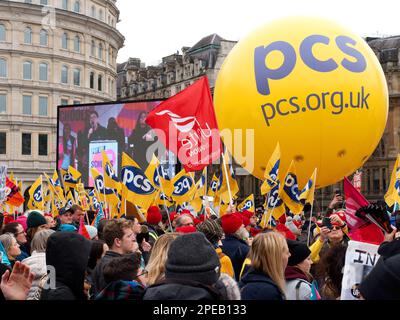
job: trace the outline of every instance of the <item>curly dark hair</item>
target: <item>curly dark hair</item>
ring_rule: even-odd
[[[343,275],[342,270],[345,264],[345,258],[347,246],[343,244],[337,244],[329,248],[321,257],[319,262],[316,267],[316,274],[317,278],[321,281],[320,292],[323,297],[327,299],[337,299],[341,294],[342,281]]]

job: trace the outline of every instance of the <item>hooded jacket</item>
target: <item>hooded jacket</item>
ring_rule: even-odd
[[[46,255],[45,252],[38,252],[34,251],[30,257],[23,260],[22,263],[30,267],[31,272],[33,272],[35,276],[31,287],[28,294],[27,300],[36,300],[40,298],[40,294],[36,294],[40,291],[41,279],[47,275]]]
[[[285,300],[278,287],[266,274],[253,268],[251,268],[248,273],[244,275],[239,284],[239,286],[241,289],[241,294],[242,300]]]
[[[298,268],[294,266],[287,266],[285,271],[286,287],[286,300],[310,300],[311,294],[311,286],[310,279]]]
[[[84,280],[91,247],[91,242],[78,233],[64,232],[57,232],[50,236],[47,243],[46,254],[46,259],[47,265],[55,267],[56,276],[56,288],[46,289],[42,291],[41,300],[86,300],[87,298],[84,293]]]

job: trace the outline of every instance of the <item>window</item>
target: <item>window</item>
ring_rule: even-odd
[[[95,77],[94,72],[90,72],[90,88],[93,89],[94,89],[94,75]]]
[[[102,91],[102,77],[100,74],[98,77],[98,91]]]
[[[379,193],[380,183],[380,176],[379,169],[373,169],[373,182],[372,180],[373,193]]]
[[[0,94],[0,113],[6,113],[7,111],[7,95],[5,94]]]
[[[99,20],[103,21],[104,19],[103,11],[101,8],[99,11]]]
[[[0,41],[6,41],[6,30],[4,25],[2,24],[0,24]]]
[[[79,1],[75,1],[74,6],[74,12],[79,13],[80,13],[80,3]]]
[[[4,59],[0,59],[0,77],[4,77],[3,78],[7,77],[7,61]]]
[[[80,86],[80,69],[74,69],[73,77],[74,85],[76,86]]]
[[[27,27],[24,32],[24,43],[27,44],[32,44],[32,29],[29,27]]]
[[[30,95],[23,95],[23,114],[26,115],[31,115],[32,113],[32,96]]]
[[[32,63],[28,61],[25,61],[23,65],[23,79],[26,80],[32,80]]]
[[[42,96],[40,96],[39,99],[39,115],[42,116],[47,116],[48,114],[48,97]]]
[[[61,78],[61,83],[66,84],[68,84],[68,67],[64,65],[63,67],[62,65]]]
[[[96,41],[92,40],[91,45],[91,55],[94,56],[96,55],[96,47],[95,42]]]
[[[31,155],[31,134],[29,133],[22,133],[22,155]]]
[[[25,3],[32,3],[32,0],[25,0]]]
[[[64,49],[68,49],[68,34],[66,33],[65,32],[62,36],[62,48]]]
[[[38,139],[38,155],[41,156],[47,156],[48,154],[48,135],[46,134],[39,134]]]
[[[98,57],[101,61],[103,58],[103,46],[100,42],[98,50]]]
[[[80,52],[80,39],[78,35],[76,37],[75,35],[74,42],[74,51],[76,52]]]
[[[68,0],[62,0],[62,9],[67,10],[68,10]]]
[[[0,154],[6,154],[6,133],[4,132],[0,132]]]
[[[40,45],[44,46],[48,46],[48,32],[46,30],[42,29],[40,32]]]
[[[40,4],[43,5],[48,5],[48,0],[40,0]]]
[[[95,6],[92,6],[91,9],[91,15],[94,19],[96,16],[96,10]]]
[[[78,100],[73,100],[73,105],[79,105],[81,102]]]
[[[386,182],[387,181],[386,178],[386,168],[382,168],[382,184],[383,190],[386,190],[387,187]]]
[[[68,99],[61,99],[61,105],[68,105]]]
[[[48,81],[48,64],[46,63],[40,63],[39,68],[39,80],[42,81]]]

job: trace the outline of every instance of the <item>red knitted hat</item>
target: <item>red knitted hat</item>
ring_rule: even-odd
[[[242,226],[243,222],[242,216],[239,212],[235,212],[230,214],[226,214],[221,217],[222,228],[225,234],[232,234],[234,233]]]
[[[162,221],[162,215],[158,206],[152,206],[148,208],[147,215],[147,222],[152,225],[156,225],[160,222]]]
[[[178,216],[179,218],[179,214],[175,211],[174,211],[170,213],[169,216],[171,222],[173,222]]]
[[[245,210],[240,214],[242,214],[243,224],[246,226],[250,224],[250,218],[255,215],[253,214],[255,213],[253,213],[249,211]]]
[[[251,237],[255,237],[257,234],[261,233],[262,229],[258,228],[252,228],[254,227],[250,228],[250,233]]]
[[[197,232],[197,231],[196,227],[192,226],[181,226],[176,228],[176,232],[180,233],[184,233],[185,234],[190,233]]]
[[[292,240],[296,240],[296,236],[283,224],[281,223],[277,225],[276,230],[285,236],[285,238]]]

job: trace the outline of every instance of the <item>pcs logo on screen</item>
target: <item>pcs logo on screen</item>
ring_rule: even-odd
[[[155,192],[155,189],[151,183],[140,169],[132,166],[126,166],[128,167],[123,167],[121,172],[124,186],[125,184],[129,190],[137,194],[149,195]]]

